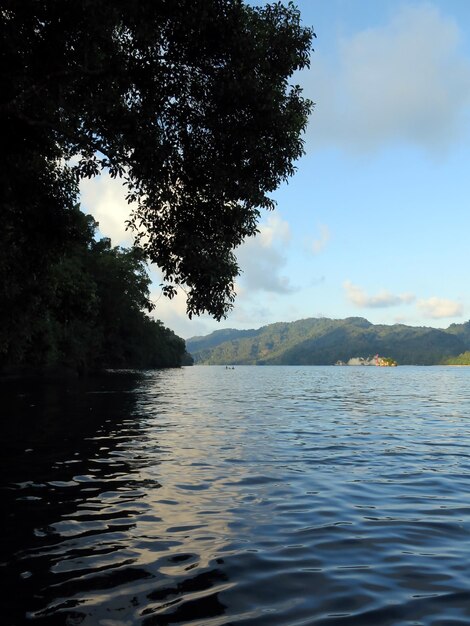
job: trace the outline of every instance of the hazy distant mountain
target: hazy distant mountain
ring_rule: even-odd
[[[195,363],[214,364],[260,364],[329,365],[355,357],[365,357],[376,354],[393,358],[400,364],[439,364],[449,357],[458,355],[470,349],[470,321],[464,324],[453,324],[445,330],[428,327],[413,327],[400,324],[392,325],[373,325],[364,318],[353,317],[345,319],[311,318],[289,323],[275,323],[257,329],[245,330],[228,329],[217,331],[203,337],[194,337],[186,341],[187,349],[195,359]]]

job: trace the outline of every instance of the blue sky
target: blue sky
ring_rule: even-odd
[[[303,22],[317,33],[310,68],[294,78],[316,104],[305,138],[306,155],[298,162],[296,175],[276,192],[277,210],[262,216],[259,235],[237,250],[243,273],[237,283],[238,300],[228,319],[220,323],[205,317],[187,320],[183,291],[172,302],[159,295],[159,270],[153,268],[155,315],[184,338],[222,328],[255,328],[272,322],[322,316],[336,318],[361,315],[374,323],[419,325],[443,327],[470,319],[470,296],[467,276],[470,265],[470,211],[470,3],[466,0],[436,0],[428,2],[401,2],[397,0],[298,0]],[[97,217],[101,231],[119,245],[131,242],[122,227],[129,212],[120,189],[106,178],[83,182],[82,207]]]

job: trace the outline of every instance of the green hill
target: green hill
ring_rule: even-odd
[[[400,364],[419,364],[428,365],[441,363],[470,349],[470,322],[463,324],[454,324],[445,330],[428,327],[413,327],[400,324],[392,325],[373,325],[364,318],[352,317],[342,320],[323,318],[311,318],[289,323],[274,323],[255,330],[242,330],[228,329],[214,332],[207,336],[187,339],[187,348],[194,358],[195,363],[206,364],[312,365],[331,365],[339,361],[347,362],[351,358],[378,354],[392,358]]]

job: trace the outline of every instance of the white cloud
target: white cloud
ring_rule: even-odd
[[[391,141],[404,140],[432,150],[441,149],[457,138],[464,111],[470,104],[470,62],[459,52],[460,28],[454,20],[441,14],[437,8],[427,3],[401,8],[387,25],[368,29],[340,42],[337,63],[324,60],[316,52],[312,60],[312,68],[307,79],[306,92],[317,104],[310,123],[310,132],[315,145],[322,143],[334,144],[351,149],[371,150]]]
[[[447,299],[432,297],[427,299],[422,299],[417,302],[417,307],[424,316],[435,319],[451,317],[459,317],[463,315],[463,307],[461,303]]]
[[[313,240],[312,245],[312,251],[314,255],[316,255],[323,251],[330,239],[330,232],[328,226],[324,224],[320,224],[318,228],[319,228],[319,238]]]
[[[120,180],[111,178],[108,174],[104,173],[100,176],[90,179],[83,179],[80,185],[82,208],[83,212],[90,213],[99,223],[99,229],[102,236],[110,237],[113,245],[130,246],[133,242],[133,237],[131,231],[126,231],[125,223],[129,218],[131,211],[131,207],[125,199],[126,191]]]
[[[270,214],[266,223],[260,225],[257,237],[260,243],[264,247],[270,247],[278,241],[284,244],[287,244],[291,238],[290,228],[288,222],[284,220],[277,214]]]
[[[206,315],[189,319],[186,313],[186,294],[182,289],[178,289],[174,298],[170,299],[163,295],[159,286],[160,281],[153,276],[155,285],[151,291],[151,298],[155,305],[155,310],[151,313],[154,318],[160,320],[164,325],[172,330],[179,336],[186,338],[199,335],[204,335],[209,333],[216,329],[218,324],[211,318]]]
[[[404,304],[409,304],[414,301],[415,297],[413,294],[407,293],[396,295],[384,290],[381,291],[374,296],[370,296],[359,286],[355,285],[349,281],[345,281],[343,285],[346,292],[347,299],[357,307],[372,308],[386,308]]]
[[[270,215],[266,223],[260,225],[258,236],[247,239],[238,249],[236,254],[242,272],[239,282],[240,290],[252,293],[261,291],[284,294],[295,290],[288,277],[282,274],[282,270],[286,262],[286,258],[279,249],[279,245],[286,247],[290,239],[290,229],[288,223],[276,215]]]

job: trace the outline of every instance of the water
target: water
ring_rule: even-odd
[[[165,626],[170,624],[260,626],[469,625],[470,617],[470,369],[449,367],[350,368],[332,367],[197,367],[174,370],[118,375],[71,386],[19,387],[11,384],[3,388],[2,522],[0,571],[3,575],[0,621],[1,625]]]

